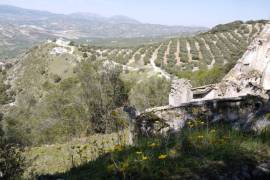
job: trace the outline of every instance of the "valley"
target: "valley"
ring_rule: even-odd
[[[225,67],[225,72],[224,72],[218,76],[216,82],[220,80],[221,76],[225,75],[235,63],[243,54],[245,50],[254,37],[260,33],[264,26],[265,22],[264,21],[252,22],[253,21],[245,23],[241,22],[234,22],[224,25],[218,26],[207,32],[197,35],[189,37],[175,38],[159,43],[155,43],[151,45],[147,45],[130,48],[114,48],[92,47],[82,46],[81,49],[84,52],[92,52],[88,54],[101,58],[108,59],[121,64],[127,64],[133,56],[133,66],[143,67],[142,63],[137,62],[136,66],[136,60],[138,61],[142,58],[145,66],[150,63],[153,67],[167,78],[171,74],[175,76],[191,79],[199,70],[205,71],[206,69],[210,70],[214,67]],[[204,85],[208,83],[216,83],[214,82],[202,82],[205,77],[200,78],[194,77],[194,85]],[[99,49],[98,53],[95,53],[95,49]],[[136,58],[134,62],[134,56],[136,53]],[[164,69],[161,72],[159,68]]]
[[[4,5],[0,5],[0,37],[3,41],[0,42],[0,59],[15,57],[26,49],[43,41],[50,39],[56,39],[61,37],[82,43],[94,43],[103,45],[107,44],[111,44],[111,46],[115,46],[115,44],[129,45],[134,43],[138,44],[147,43],[164,39],[169,37],[183,35],[188,35],[207,30],[207,28],[201,27],[170,26],[166,26],[154,24],[144,24],[136,20],[123,16],[105,17],[93,14],[81,13],[75,13],[66,15],[62,14],[56,14],[44,11],[40,11],[25,9]]]
[[[87,179],[231,179],[238,180],[269,179],[270,175],[270,76],[270,20],[235,21],[217,25],[211,28],[182,26],[172,26],[142,23],[134,19],[120,15],[107,17],[89,13],[81,13],[59,14],[4,5],[0,5],[0,179],[76,180]]]

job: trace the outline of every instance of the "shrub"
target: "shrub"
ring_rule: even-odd
[[[168,98],[170,90],[170,82],[163,78],[157,77],[152,77],[148,79],[146,79],[136,84],[131,90],[129,94],[129,99],[131,104],[135,106],[138,110],[142,111],[148,108],[158,106],[164,105],[168,104]]]
[[[83,53],[83,58],[87,58],[88,56],[86,52]]]
[[[6,104],[10,99],[6,92],[6,91],[9,87],[8,86],[4,84],[4,77],[1,73],[0,75],[0,105],[2,104]]]
[[[14,179],[19,179],[23,172],[25,167],[25,163],[24,159],[22,155],[22,149],[18,146],[14,144],[10,144],[6,142],[0,134],[0,179],[5,179],[9,180]]]
[[[222,79],[225,74],[224,70],[227,68],[222,68],[217,66],[209,70],[201,70],[194,72],[187,71],[179,72],[177,74],[179,78],[185,78],[191,80],[191,82],[194,87],[198,86],[202,86],[204,85],[217,83]]]
[[[56,74],[53,74],[52,77],[54,83],[58,83],[62,80],[60,76]]]

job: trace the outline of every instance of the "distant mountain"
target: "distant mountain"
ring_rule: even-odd
[[[44,20],[49,18],[50,17],[57,16],[54,14],[49,12],[26,9],[21,8],[7,5],[0,5],[0,16],[1,20],[16,21],[16,22],[23,21],[31,21]]]
[[[76,13],[67,15],[50,13],[50,12],[25,9],[6,5],[0,5],[0,37],[2,41],[0,43],[0,57],[6,57],[11,55],[11,53],[15,55],[19,53],[24,49],[31,46],[35,43],[49,39],[61,37],[73,40],[86,41],[96,38],[131,38],[154,37],[168,37],[192,34],[206,30],[208,28],[200,27],[170,26],[147,24],[140,23],[139,21],[121,15],[110,17],[104,17],[99,15],[88,13]]]
[[[110,17],[105,17],[97,14],[91,13],[82,13],[78,12],[80,13],[73,13],[69,15],[72,18],[82,19],[92,21],[97,21],[106,23],[115,24],[143,24],[136,20],[125,16],[119,15],[114,16]]]
[[[92,13],[78,12],[77,13],[73,13],[68,15],[72,18],[84,20],[95,21],[105,21],[106,19],[107,18],[100,15]]]
[[[108,19],[111,23],[115,23],[118,24],[122,23],[133,24],[141,24],[140,22],[134,19],[132,19],[128,17],[120,15],[115,15],[117,16],[113,16]]]

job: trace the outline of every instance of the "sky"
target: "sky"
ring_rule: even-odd
[[[0,4],[6,4],[31,9],[44,10],[56,13],[67,14],[77,12],[86,12],[93,13],[105,16],[120,15],[124,15],[138,20],[142,22],[149,23],[169,25],[205,26],[211,27],[218,24],[229,22],[236,20],[265,19],[270,19],[270,0],[0,0]]]

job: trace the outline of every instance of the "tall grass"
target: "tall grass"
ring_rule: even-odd
[[[79,167],[73,169],[68,173],[59,175],[59,177],[67,177],[67,179],[157,179],[190,179],[207,177],[208,178],[217,178],[223,176],[229,178],[243,167],[245,167],[249,170],[254,169],[258,162],[262,159],[269,158],[270,156],[269,136],[259,136],[252,134],[247,134],[233,129],[226,125],[221,124],[211,125],[203,121],[200,120],[188,122],[186,127],[179,133],[171,134],[166,137],[140,137],[135,147],[130,147],[116,146],[113,152],[107,154],[94,161]]]

